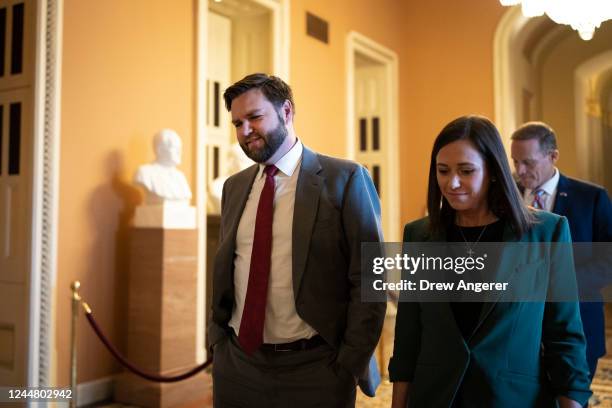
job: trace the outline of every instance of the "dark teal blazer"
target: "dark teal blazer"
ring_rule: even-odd
[[[471,336],[465,340],[459,330],[449,303],[421,303],[404,301],[399,303],[396,321],[394,351],[389,366],[390,381],[407,381],[412,383],[409,407],[441,407],[555,407],[557,396],[566,396],[584,405],[591,394],[585,351],[585,340],[577,302],[506,302],[491,299],[483,305],[477,326]],[[550,286],[555,284],[555,271],[561,268],[557,262],[573,265],[571,252],[565,245],[563,253],[553,254],[548,262],[543,254],[526,253],[502,254],[497,272],[510,280],[517,276],[533,276],[538,291],[551,291]],[[571,242],[567,219],[544,211],[535,211],[538,222],[517,241],[508,223],[504,230],[504,242]],[[405,225],[404,242],[445,241],[445,236],[431,237],[428,227],[428,217]],[[575,289],[575,279],[572,265],[572,285]]]

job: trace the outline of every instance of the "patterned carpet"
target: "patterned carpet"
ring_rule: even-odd
[[[607,348],[611,354],[599,360],[597,372],[592,385],[592,389],[594,394],[590,401],[590,406],[600,408],[612,408],[612,328],[608,327],[606,335],[608,341]],[[374,398],[370,398],[358,391],[356,408],[390,408],[392,392],[392,384],[386,379],[380,385]],[[390,307],[389,314],[386,319],[383,329],[383,334],[377,352],[377,357],[379,361],[388,362],[392,354],[393,342],[393,335],[395,323],[395,317],[393,313],[393,307]],[[210,394],[206,400],[193,403],[180,408],[212,408],[211,397]],[[108,408],[128,408],[128,406],[116,403],[107,403],[105,404],[97,404],[93,407]],[[608,325],[612,324],[612,303],[606,306],[606,312]],[[382,368],[383,377],[388,378],[385,362]],[[211,389],[211,384],[207,383],[207,388]]]
[[[612,328],[608,327],[606,337],[608,342],[607,349],[611,354],[599,360],[597,371],[592,384],[591,388],[594,394],[589,403],[589,407],[606,408],[612,408]],[[392,384],[387,380],[383,380],[376,393],[376,397],[370,398],[358,391],[356,408],[387,408],[391,406]],[[392,309],[389,317],[388,315],[384,325],[383,334],[377,352],[377,359],[388,362],[391,356],[393,345],[393,334],[395,322]],[[607,305],[606,312],[608,326],[612,323],[612,305]],[[389,377],[385,367],[383,373],[387,379]]]
[[[591,388],[594,394],[590,402],[592,406],[604,408],[612,408],[612,356],[607,356],[599,361],[597,372],[592,384]]]
[[[612,408],[612,358],[600,360],[598,370],[592,386],[594,394],[590,402],[590,406],[600,408]],[[387,380],[383,380],[378,390],[375,398],[370,398],[358,391],[356,408],[390,408],[392,391],[392,384]],[[209,397],[206,401],[200,401],[181,408],[212,408],[212,404]],[[106,408],[137,408],[116,403],[108,403],[106,404],[96,404],[95,407]]]
[[[590,401],[589,407],[606,408],[612,408],[612,360],[600,361],[600,366],[593,382],[592,389],[594,394]],[[356,407],[359,408],[387,408],[391,406],[392,384],[388,380],[384,380],[381,384],[377,391],[376,398],[370,398],[359,392]]]

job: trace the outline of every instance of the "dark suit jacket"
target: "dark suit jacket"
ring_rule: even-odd
[[[599,242],[612,242],[612,205],[605,189],[596,185],[564,176],[560,174],[554,205],[552,212],[567,217],[571,233],[572,241],[576,243]],[[599,291],[612,282],[612,269],[608,260],[597,256],[593,259],[590,249],[597,250],[586,245],[577,244],[575,254],[576,270],[579,288],[584,299],[595,300],[601,296]],[[605,326],[603,305],[601,301],[580,303],[581,314],[587,343],[587,354],[589,361],[605,355]]]
[[[366,169],[356,163],[317,154],[304,147],[295,196],[292,239],[292,271],[296,310],[300,317],[311,326],[331,345],[338,349],[337,362],[359,378],[367,372],[368,362],[380,336],[387,303],[365,303],[361,301],[361,242],[382,242],[380,222],[380,205],[377,193]],[[213,345],[226,335],[234,303],[233,273],[237,228],[258,168],[256,164],[228,179],[223,187],[220,242],[215,261],[213,284],[212,319],[208,332],[209,345]]]
[[[585,357],[585,343],[577,302],[505,302],[502,297],[484,302],[478,323],[471,336],[465,339],[459,330],[449,302],[432,303],[400,302],[397,314],[394,351],[389,367],[391,381],[411,381],[410,407],[450,407],[454,400],[459,406],[474,407],[554,407],[556,396],[564,395],[584,404],[590,395],[588,369]],[[545,246],[531,245],[529,251],[516,251],[508,247],[503,249],[497,271],[498,282],[512,282],[533,275],[533,291],[549,294],[557,281],[568,282],[568,276],[555,276],[561,265],[569,265],[574,293],[576,289],[573,273],[571,252],[560,246],[550,255],[550,264],[546,262]],[[520,238],[520,242],[570,242],[567,219],[539,210],[536,214],[539,222]],[[405,225],[404,242],[446,241],[444,236],[431,237],[428,228],[428,218]],[[504,233],[504,242],[517,241],[507,224]]]

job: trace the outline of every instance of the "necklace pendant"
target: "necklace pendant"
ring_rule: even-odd
[[[461,227],[459,225],[459,231],[466,245],[467,249],[467,253],[470,258],[474,258],[475,251],[473,250],[465,236]],[[488,225],[485,225],[482,229],[478,237],[474,243],[473,244],[474,248],[476,246],[482,237]]]

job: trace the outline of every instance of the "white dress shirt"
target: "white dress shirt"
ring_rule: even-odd
[[[555,166],[555,171],[554,175],[540,186],[533,190],[525,189],[523,196],[524,203],[529,206],[533,205],[535,197],[535,193],[538,189],[542,189],[544,192],[541,197],[541,200],[543,204],[543,210],[551,212],[554,206],[555,199],[559,180],[559,171]]]
[[[312,337],[317,332],[299,317],[296,310],[292,276],[292,233],[295,196],[303,149],[299,140],[275,165],[279,170],[274,177],[275,181],[272,240],[271,264],[263,336],[264,343],[285,343]],[[263,171],[265,165],[261,165],[250,192],[237,230],[234,269],[235,304],[229,324],[238,335],[247,291],[256,215],[260,196],[265,182]]]

